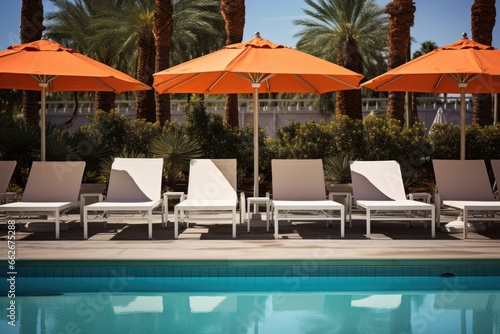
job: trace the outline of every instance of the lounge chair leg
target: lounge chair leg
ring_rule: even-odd
[[[278,226],[278,221],[279,211],[280,210],[276,209],[274,211],[275,218],[274,216],[274,235],[275,239],[278,239],[278,233],[279,235]]]
[[[178,208],[177,210],[174,206],[174,239],[178,239]]]
[[[148,210],[148,239],[151,240],[152,238],[152,209]]]
[[[235,208],[233,208],[232,213],[233,222],[232,227],[232,237],[233,239],[236,238],[236,212]]]
[[[463,230],[463,239],[467,239],[468,225],[468,221],[467,216],[468,218],[468,213],[467,209],[464,209],[463,212],[463,221],[464,225]]]
[[[371,235],[370,226],[371,228],[370,222],[370,218],[371,214],[370,210],[367,209],[366,212],[366,236],[369,240],[371,238],[370,233]]]
[[[431,210],[431,237],[434,238],[435,238],[436,226],[435,215],[435,211],[433,210]]]
[[[57,210],[53,213],[55,213],[55,237],[57,240],[60,239],[60,228],[59,211]]]
[[[341,208],[340,211],[340,215],[341,233],[341,238],[344,238],[345,236],[345,208]]]
[[[83,223],[83,231],[84,235],[83,236],[84,240],[88,239],[88,215],[87,208],[84,208]]]

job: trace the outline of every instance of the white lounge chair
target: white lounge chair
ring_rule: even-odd
[[[5,198],[8,187],[14,171],[17,161],[0,161],[0,204],[3,203]]]
[[[238,202],[236,187],[237,165],[236,159],[193,159],[190,166],[187,195],[182,201],[174,206],[174,238],[178,239],[178,229],[179,219],[185,222],[189,228],[188,214],[203,211],[209,211],[213,212],[222,211],[230,211],[232,214],[232,238],[236,238],[236,221],[237,223],[236,210]]]
[[[414,200],[407,199],[405,191],[400,167],[398,161],[353,161],[351,164],[351,173],[353,188],[353,195],[357,206],[366,210],[366,237],[370,239],[371,229],[371,220],[384,221],[431,221],[431,236],[435,239],[435,209],[434,205]]]
[[[323,165],[321,159],[305,159],[301,160],[283,159],[275,159],[271,161],[272,173],[272,189],[271,214],[274,220],[274,235],[277,239],[279,235],[279,220],[311,220],[315,221],[320,220],[340,220],[340,236],[344,239],[345,229],[345,206],[327,198],[324,177]],[[332,214],[337,211],[340,212],[338,216]],[[316,212],[316,214],[303,215],[311,212]]]
[[[159,158],[115,158],[111,170],[107,194],[105,200],[91,204],[85,206],[83,215],[84,239],[88,239],[88,223],[98,221],[106,221],[111,214],[139,213],[148,220],[148,239],[152,239],[152,220],[153,210],[161,204],[161,186],[163,171],[163,159]],[[89,212],[96,212],[102,214],[94,218],[89,218]]]
[[[494,213],[500,210],[500,202],[495,199],[485,164],[483,160],[433,160],[433,164],[436,181],[436,205],[439,210],[440,204],[460,210],[462,215],[463,225],[463,238],[466,239],[470,221],[499,221],[500,217]]]
[[[0,205],[0,211],[12,214],[15,213],[24,216],[34,214],[43,214],[52,213],[55,218],[55,235],[56,239],[60,239],[60,215],[62,211],[78,205],[78,198],[85,166],[85,162],[79,161],[57,162],[52,161],[48,162],[43,162],[35,161],[32,165],[24,192],[20,201]]]

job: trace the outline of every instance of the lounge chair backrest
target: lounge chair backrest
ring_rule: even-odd
[[[78,197],[81,185],[85,167],[85,162],[81,161],[35,161],[32,165],[24,192],[22,196],[22,202],[71,202],[78,201]]]
[[[405,200],[406,196],[400,166],[398,161],[388,160],[386,161],[353,161],[350,166],[353,189],[353,195],[356,200],[377,200],[381,201],[390,200]]]
[[[500,188],[500,160],[496,159],[492,159],[491,161],[491,165],[493,172],[495,180],[496,188],[498,191]]]
[[[437,190],[442,200],[480,201],[490,201],[495,200],[484,161],[482,160],[433,160],[434,171],[436,180]]]
[[[231,182],[227,179],[231,180],[236,177],[236,159],[227,159],[215,161],[215,162],[210,159],[193,159],[191,162],[190,168],[187,194],[189,199],[198,200],[210,200],[237,199],[237,194],[235,188],[235,179]],[[221,166],[222,170],[217,167]]]
[[[155,201],[161,199],[161,186],[163,171],[163,158],[115,158],[112,165],[106,200],[110,202],[142,202]]]
[[[324,177],[323,165],[321,159],[303,159],[299,160],[289,159],[274,159],[271,161],[272,173],[272,194],[273,200],[307,201],[326,200],[326,191]]]
[[[18,161],[0,161],[0,194],[6,192],[12,176],[16,165]]]
[[[211,159],[211,160],[214,164],[221,172],[227,180],[231,185],[236,192],[237,190],[237,160],[235,159]]]

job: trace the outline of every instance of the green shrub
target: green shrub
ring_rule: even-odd
[[[363,160],[395,160],[400,154],[401,150],[400,146],[401,146],[400,136],[402,128],[399,122],[385,117],[379,117],[370,115],[364,118],[363,127],[363,141],[364,149]]]
[[[500,156],[500,125],[482,127],[476,124],[471,125],[466,127],[466,159],[483,159],[487,160],[492,159],[498,159]]]
[[[201,157],[203,153],[200,148],[200,146],[196,140],[189,137],[185,134],[177,132],[171,132],[169,133],[164,133],[152,140],[150,151],[151,154],[156,157],[160,157],[164,159],[164,166],[166,183],[168,188],[172,190],[177,181],[183,177],[183,173],[188,174],[191,159]]]
[[[125,146],[125,150],[128,152],[133,152],[140,153],[146,155],[148,154],[152,141],[157,138],[161,135],[162,131],[161,127],[159,123],[153,123],[147,122],[143,119],[138,119],[130,122],[127,139]]]
[[[89,138],[94,138],[96,143],[99,145],[106,145],[112,153],[110,155],[117,156],[124,151],[129,140],[128,134],[129,135],[131,126],[130,124],[131,120],[114,110],[107,112],[97,110],[92,118],[90,118],[90,123],[85,124],[78,128],[75,132],[82,133]]]
[[[277,132],[276,137],[276,150],[277,158],[288,159],[315,159],[322,158],[328,155],[332,152],[334,139],[333,134],[328,125],[323,121],[317,123],[312,120],[305,123],[301,123],[293,122],[286,126],[281,127]]]
[[[431,152],[432,159],[460,159],[460,128],[456,125],[452,123],[440,123],[433,126],[428,136],[428,140],[432,148],[432,154]]]
[[[336,115],[332,120],[332,121],[329,125],[329,130],[332,134],[331,151],[332,154],[337,153],[351,154],[353,159],[362,157],[364,155],[363,134],[363,122],[360,120],[355,120],[345,115]]]

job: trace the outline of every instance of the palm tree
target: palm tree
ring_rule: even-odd
[[[169,67],[170,49],[172,41],[173,23],[173,6],[171,0],[156,0],[155,10],[154,10],[153,33],[155,40],[156,55],[155,64],[155,72],[158,72]],[[167,94],[159,94],[155,92],[156,112],[156,119],[162,126],[166,121],[171,119],[170,106],[170,96]]]
[[[414,52],[412,56],[412,59],[415,59],[423,55],[432,51],[437,48],[438,48],[438,46],[435,42],[428,40],[423,42],[419,45],[421,45],[420,49]]]
[[[94,7],[99,14],[89,23],[94,35],[90,37],[95,48],[105,47],[113,52],[115,56],[115,61],[119,61],[124,66],[129,66],[135,68],[136,78],[147,85],[152,85],[155,66],[155,43],[153,35],[153,17],[155,5],[155,0],[99,0]],[[137,91],[136,96],[137,118],[155,122],[155,98],[153,89],[148,91]],[[121,56],[126,58],[117,59]]]
[[[51,37],[63,44],[74,48],[78,51],[127,73],[136,73],[139,80],[151,85],[156,67],[155,57],[156,53],[155,41],[153,31],[155,7],[155,0],[51,0],[59,10],[47,15]],[[224,39],[220,33],[223,29],[223,20],[219,9],[220,0],[178,0],[170,2],[173,6],[173,27],[170,49],[170,64],[176,64],[215,50],[222,47]],[[166,108],[161,108],[161,115],[156,116],[154,90],[146,92],[137,92],[138,118],[144,118],[151,121],[171,120]],[[103,94],[96,94],[97,98]]]
[[[42,0],[23,0],[21,10],[20,38],[22,43],[26,43],[36,41],[41,39],[44,28],[43,23],[43,5]],[[38,103],[40,99],[40,92],[34,91],[24,91],[23,98],[23,112],[26,123],[33,125],[38,125],[39,121],[38,108],[39,110]]]
[[[225,22],[226,41],[226,45],[228,45],[241,42],[243,37],[243,31],[245,23],[245,0],[221,0],[220,9]],[[238,101],[237,94],[226,94],[225,111],[225,123],[234,127],[239,127],[238,114]]]
[[[295,20],[294,23],[305,28],[294,36],[299,37],[297,47],[303,51],[338,64],[359,73],[363,73],[365,68],[367,73],[377,68],[379,63],[384,62],[384,53],[387,43],[387,20],[383,14],[383,9],[373,0],[304,0],[310,8],[303,11],[311,18],[300,20]],[[337,92],[336,107],[336,114],[344,114],[354,119],[362,119],[361,102],[361,90],[356,90]]]
[[[103,43],[99,43],[94,37],[98,32],[93,28],[92,23],[100,14],[99,7],[109,0],[78,0],[74,1],[66,0],[51,0],[58,10],[47,14],[46,18],[48,22],[47,28],[50,38],[66,46],[70,47],[99,61],[108,65],[119,69],[125,72],[130,72],[127,67],[121,66],[120,56],[125,57],[127,55],[116,54],[115,50],[109,44]],[[114,102],[117,95],[113,92],[95,92],[95,106],[96,110],[102,110],[108,112],[114,108]],[[77,100],[76,92],[73,97]]]
[[[149,85],[153,84],[153,74],[155,70],[155,58],[156,52],[153,28],[155,5],[155,0],[107,0],[108,4],[100,9],[101,16],[91,24],[99,31],[93,38],[100,40],[102,44],[112,45],[115,53],[122,53],[127,54],[131,62],[137,64],[137,79]],[[180,59],[177,55],[181,53],[189,55],[186,51],[191,46],[196,44],[205,45],[214,38],[202,41],[203,36],[198,35],[201,29],[205,28],[213,22],[213,13],[218,10],[218,3],[214,6],[215,0],[201,0],[197,1],[185,0],[173,1],[173,28],[170,54],[170,61]],[[137,117],[153,122],[156,120],[154,90],[137,92],[136,98],[137,106]]]
[[[410,40],[410,29],[414,24],[414,13],[416,8],[412,0],[395,0],[387,4],[385,11],[388,15],[389,19],[389,29],[388,40],[389,44],[388,63],[388,70],[393,69],[405,63],[408,59]],[[388,92],[388,100],[387,111],[390,118],[398,120],[404,125],[404,118],[405,92]]]
[[[487,45],[492,45],[492,32],[495,25],[496,13],[495,0],[475,0],[471,8],[471,25],[472,39],[479,43]],[[493,124],[491,94],[473,94],[473,123],[476,123],[482,126]]]
[[[224,22],[220,10],[220,0],[199,0],[195,1],[189,0],[179,0],[174,3],[174,24],[170,60],[172,66],[209,53],[218,50],[223,47],[225,40],[224,34],[220,34],[224,29]]]

